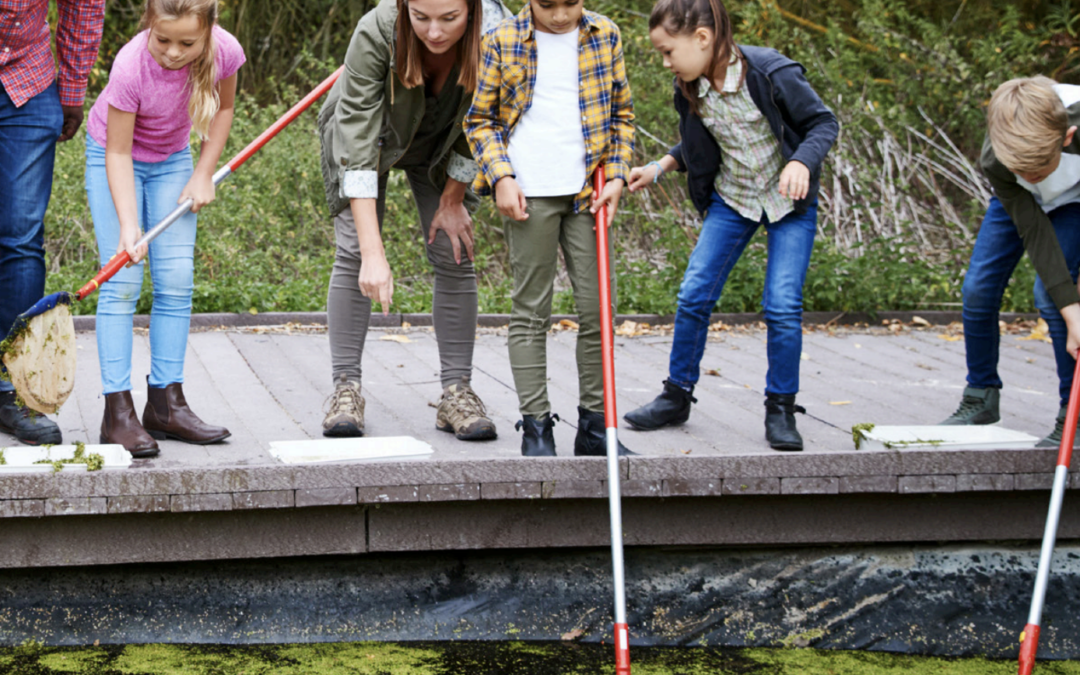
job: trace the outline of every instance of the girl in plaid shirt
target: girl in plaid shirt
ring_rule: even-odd
[[[801,355],[802,290],[816,234],[816,205],[821,165],[838,132],[837,120],[807,83],[802,66],[771,49],[735,44],[730,19],[721,0],[658,0],[650,16],[650,39],[675,77],[674,104],[680,116],[681,141],[661,159],[630,171],[630,191],[645,188],[670,170],[687,171],[690,196],[705,220],[679,291],[673,346],[663,392],[652,402],[624,416],[637,429],[650,430],[687,421],[707,337],[710,318],[729,273],[758,228],[764,226],[768,240],[768,263],[762,303],[767,327],[766,438],[774,450],[802,450],[803,444],[793,413],[806,411],[795,405]]]
[[[612,218],[628,175],[634,137],[632,103],[618,27],[606,17],[584,10],[581,0],[531,0],[516,17],[505,20],[484,40],[477,90],[465,123],[466,134],[480,169],[474,184],[479,195],[493,194],[504,220],[514,284],[509,332],[510,359],[523,418],[516,427],[523,430],[522,455],[555,456],[554,421],[547,393],[546,338],[551,322],[551,305],[560,245],[573,287],[580,325],[577,341],[579,392],[579,422],[574,451],[576,455],[605,455],[600,332],[599,284],[592,215],[605,203]],[[593,194],[590,177],[601,162],[606,166],[608,182],[602,195]]]

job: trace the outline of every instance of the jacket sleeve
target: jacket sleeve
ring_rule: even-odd
[[[777,104],[790,124],[802,137],[801,143],[789,160],[802,162],[814,175],[820,171],[824,159],[838,135],[839,126],[835,116],[824,104],[806,79],[801,66],[795,63],[777,70],[770,76],[773,81],[773,94]]]
[[[621,179],[628,184],[630,166],[633,156],[635,130],[632,92],[628,81],[620,32],[613,24],[612,45],[612,142],[608,156],[605,162],[605,171],[607,180]]]
[[[687,172],[687,167],[685,163],[682,151],[682,140],[669,149],[667,154],[672,156],[676,160],[678,171],[683,172]],[[683,96],[677,82],[674,86],[673,104],[682,119],[685,113],[680,106],[680,100]]]
[[[360,19],[345,56],[345,71],[342,76],[340,97],[335,112],[336,124],[341,143],[336,145],[339,156],[335,158],[336,164],[345,167],[340,186],[343,196],[350,198],[376,198],[378,194],[379,137],[382,125],[385,83],[390,69],[390,49],[378,26],[382,5]]]
[[[988,140],[984,144],[981,163],[984,172],[991,184],[997,197],[1012,220],[1024,244],[1025,249],[1054,304],[1059,309],[1080,301],[1080,293],[1070,273],[1051,221],[1030,192],[1018,183],[1014,174],[998,161]]]
[[[508,157],[504,124],[500,117],[500,109],[502,78],[501,55],[497,38],[498,30],[484,37],[478,73],[478,80],[471,107],[465,117],[463,124],[468,141],[479,170],[473,186],[477,194],[487,194],[501,178],[514,175],[513,169]]]

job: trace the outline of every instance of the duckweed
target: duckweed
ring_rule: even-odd
[[[23,647],[0,649],[0,675],[47,675],[75,673],[82,675],[223,675],[242,672],[248,675],[413,675],[606,675],[614,670],[612,646],[574,643],[453,642],[449,643],[332,643],[258,646],[180,645],[123,645],[80,648]],[[952,659],[865,652],[800,649],[726,649],[702,647],[698,648],[631,648],[634,675],[1009,675],[1017,670],[1014,660]],[[1039,675],[1080,675],[1080,661],[1039,662]]]

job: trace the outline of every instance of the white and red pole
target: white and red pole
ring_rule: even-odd
[[[616,675],[630,675],[629,636],[626,615],[620,480],[619,476],[617,422],[613,344],[613,326],[608,249],[608,226],[607,207],[603,206],[596,213],[596,232],[601,318],[601,335],[607,468],[614,591],[614,641],[616,653]],[[595,174],[594,189],[597,194],[602,193],[606,184],[605,166],[599,165]]]
[[[1071,388],[1055,472],[1048,515],[1045,527],[1031,606],[1028,621],[1021,635],[1021,646],[1019,656],[1019,675],[1030,675],[1033,669],[1038,646],[1041,619],[1051,563],[1068,475],[1078,417],[1080,413],[1080,362],[1078,360]]]

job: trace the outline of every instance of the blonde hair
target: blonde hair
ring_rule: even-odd
[[[424,84],[422,57],[423,44],[412,28],[412,23],[408,15],[408,0],[397,0],[398,14],[396,29],[395,71],[403,85],[408,89]],[[455,47],[456,51],[456,61],[459,67],[458,84],[468,93],[474,93],[477,84],[482,34],[482,6],[480,0],[464,0],[467,7],[468,23],[464,34]]]
[[[692,35],[698,28],[706,28],[714,34],[713,51],[707,71],[703,74],[712,81],[720,64],[731,64],[735,59],[744,60],[735,43],[730,16],[721,0],[658,0],[651,11],[649,22],[649,32],[661,26],[672,37]],[[699,81],[685,82],[680,79],[678,83],[680,90],[689,103],[692,113],[700,116]],[[745,66],[741,73],[739,88],[747,76]]]
[[[216,45],[211,31],[218,20],[218,0],[147,0],[141,22],[141,29],[151,29],[159,19],[170,21],[196,15],[202,26],[205,46],[201,54],[190,65],[187,84],[190,95],[188,107],[188,113],[195,131],[202,140],[207,138],[212,120],[218,111],[220,103],[216,83]]]
[[[1061,152],[1068,127],[1068,117],[1063,103],[1052,87],[1057,83],[1046,77],[1011,79],[998,87],[990,101],[987,114],[988,134],[995,155],[1004,166],[1014,173],[1036,172],[1047,166]]]

